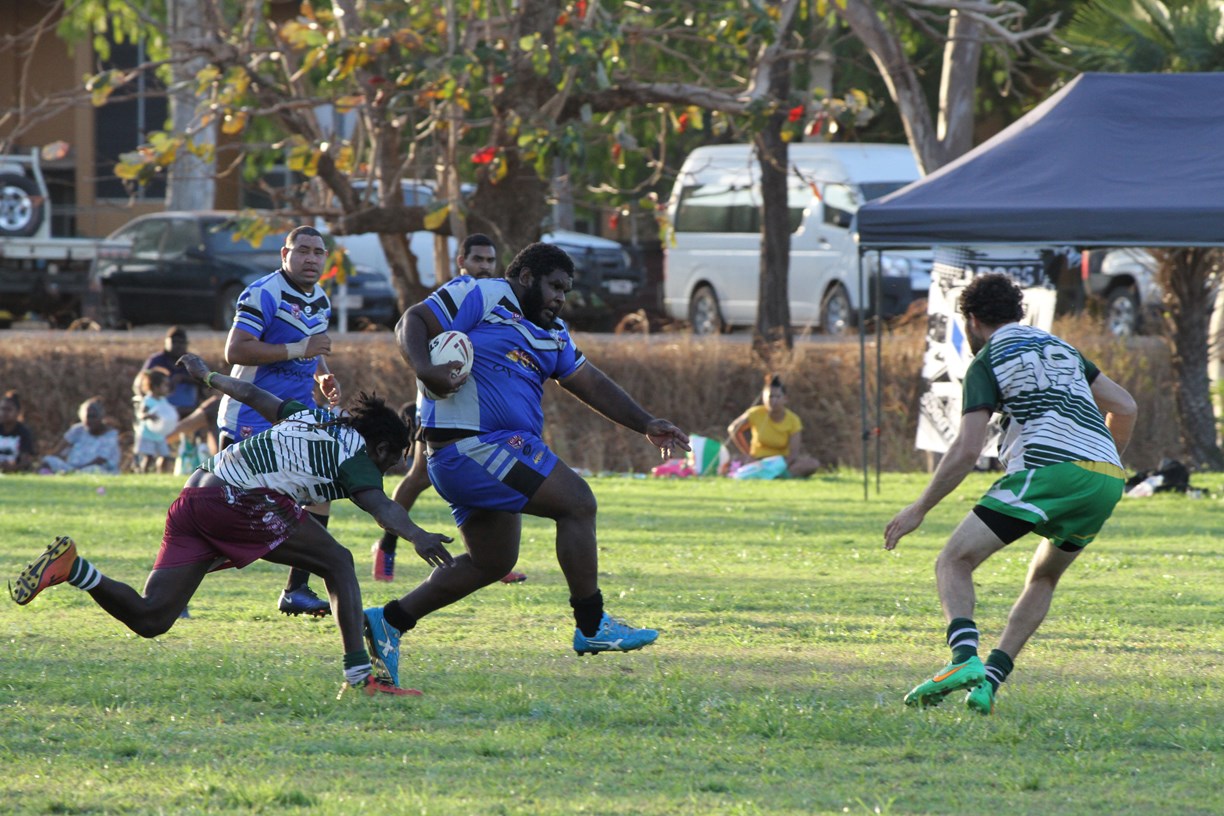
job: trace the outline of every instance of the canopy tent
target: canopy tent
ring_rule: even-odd
[[[1087,74],[1081,75],[1021,119],[980,146],[928,176],[881,199],[864,204],[856,214],[860,247],[1003,244],[1045,246],[1224,246],[1224,74]]]
[[[1224,104],[1224,74],[1087,74],[1081,75],[1015,123],[970,152],[928,176],[876,201],[865,203],[855,215],[860,252],[860,293],[865,288],[862,254],[894,247],[967,246],[1224,246]],[[865,499],[867,490],[869,438],[876,435],[877,491],[880,471],[879,430],[880,423],[881,321],[876,317],[876,428],[868,422],[865,336],[860,332],[861,397]]]

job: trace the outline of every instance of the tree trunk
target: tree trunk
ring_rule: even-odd
[[[523,164],[516,149],[507,147],[504,155],[509,167],[506,177],[495,183],[487,177],[481,179],[471,200],[467,224],[469,233],[479,232],[489,235],[493,240],[501,257],[512,256],[540,237],[542,222],[547,213],[547,184],[535,171],[533,167]]]
[[[788,351],[793,347],[789,303],[789,271],[790,231],[787,188],[789,166],[788,141],[782,136],[789,112],[786,103],[792,88],[792,64],[790,58],[776,53],[792,36],[797,15],[792,7],[780,9],[780,23],[775,43],[762,52],[761,62],[765,65],[763,79],[767,98],[779,101],[754,139],[761,175],[761,243],[757,314],[753,344],[767,360],[770,350],[779,347]]]
[[[982,49],[983,26],[980,20],[952,9],[949,20],[949,36],[945,46],[941,77],[937,135],[939,141],[941,165],[961,156],[973,147],[974,104]]]
[[[406,234],[400,233],[379,233],[379,240],[390,269],[392,282],[395,289],[400,310],[404,311],[424,299],[430,290],[421,283],[416,258],[410,250]]]
[[[914,151],[921,171],[925,174],[932,172],[946,162],[936,131],[932,114],[917,75],[901,42],[886,25],[870,2],[866,0],[846,0],[845,7],[835,6],[854,34],[868,50],[894,102],[898,107],[908,141]]]
[[[754,344],[768,346],[779,344],[789,350],[793,345],[789,305],[789,269],[790,229],[787,197],[788,145],[780,136],[785,111],[772,116],[755,138],[761,172],[762,209],[761,262]]]
[[[518,135],[528,130],[534,120],[543,117],[551,122],[555,113],[544,112],[544,105],[558,92],[555,83],[536,73],[530,53],[516,48],[506,79],[493,98],[493,122],[491,145],[499,149],[496,162],[487,164],[479,176],[476,192],[471,199],[467,222],[468,232],[480,232],[491,236],[502,257],[515,255],[528,244],[538,240],[547,210],[548,183],[531,166],[523,161],[518,145]],[[508,40],[513,43],[532,35],[539,37],[536,48],[551,49],[555,44],[555,24],[560,8],[559,0],[533,0],[519,4]]]
[[[169,100],[172,122],[172,132],[177,135],[186,134],[198,146],[214,146],[216,141],[216,125],[198,126],[197,107],[200,102],[194,92],[197,74],[209,63],[202,55],[186,60],[185,54],[199,53],[197,43],[208,37],[202,0],[167,0],[167,17],[172,54],[177,58],[171,63],[172,81]],[[166,209],[196,211],[213,209],[215,197],[215,162],[202,159],[186,149],[179,149],[169,170],[166,198]]]
[[[1166,323],[1173,342],[1172,365],[1176,387],[1176,404],[1184,445],[1192,464],[1197,468],[1218,471],[1224,470],[1224,455],[1217,443],[1216,425],[1208,377],[1209,328],[1219,273],[1219,251],[1206,248],[1184,248],[1157,252],[1160,282],[1165,293]]]

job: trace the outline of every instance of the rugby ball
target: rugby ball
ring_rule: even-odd
[[[430,361],[436,365],[458,362],[462,364],[460,369],[452,374],[455,380],[466,376],[470,373],[473,364],[474,352],[471,342],[466,334],[456,331],[445,331],[433,338],[429,345]],[[440,396],[433,393],[418,379],[417,388],[428,398],[434,400],[444,399],[452,395]]]

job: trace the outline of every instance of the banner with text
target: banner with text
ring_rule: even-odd
[[[1012,277],[1024,292],[1025,316],[1022,322],[1048,331],[1051,327],[1055,308],[1056,290],[1048,275],[1049,250],[1025,247],[970,247],[944,246],[935,248],[928,302],[928,331],[922,371],[923,387],[917,426],[916,449],[945,453],[958,432],[961,413],[963,377],[973,356],[964,320],[957,307],[961,290],[978,274],[1001,272]],[[982,455],[996,456],[998,433],[992,435]]]

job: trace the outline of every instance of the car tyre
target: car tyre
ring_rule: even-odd
[[[716,335],[726,331],[726,325],[723,319],[716,294],[710,286],[702,285],[695,290],[690,300],[689,313],[689,319],[694,335]]]
[[[25,237],[35,235],[42,222],[44,209],[40,202],[40,193],[36,183],[22,176],[13,174],[0,174],[0,236]]]
[[[129,323],[124,319],[121,302],[118,293],[113,290],[105,288],[101,291],[99,315],[103,329],[129,329]]]
[[[237,309],[236,303],[243,290],[242,286],[234,284],[224,288],[216,305],[214,320],[214,328],[221,330],[227,330],[232,327]]]
[[[854,325],[854,316],[848,292],[842,284],[836,283],[828,289],[821,301],[820,314],[820,327],[826,334],[839,335],[848,332]]]
[[[1105,326],[1109,333],[1117,337],[1126,337],[1138,334],[1140,319],[1140,307],[1138,293],[1135,287],[1130,285],[1115,288],[1110,291],[1106,299],[1105,316]]]

